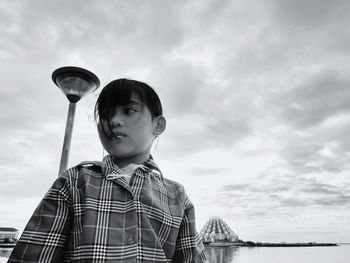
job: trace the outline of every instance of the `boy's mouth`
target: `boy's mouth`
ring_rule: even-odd
[[[113,138],[116,139],[120,139],[118,140],[125,138],[126,136],[126,134],[119,132],[113,132]]]

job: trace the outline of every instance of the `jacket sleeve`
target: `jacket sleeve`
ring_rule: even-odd
[[[25,228],[12,253],[9,259],[8,263],[17,262],[64,262],[65,248],[70,235],[70,230],[72,218],[72,209],[68,183],[66,176],[60,176],[54,183],[37,207]]]
[[[187,196],[185,198],[185,210],[184,215],[182,219],[178,236],[176,243],[175,251],[173,261],[175,263],[208,263],[205,252],[203,244],[199,235],[196,230],[195,223],[195,211],[193,205]]]

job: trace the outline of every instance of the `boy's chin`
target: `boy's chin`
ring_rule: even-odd
[[[134,154],[131,153],[127,151],[111,151],[108,153],[116,159],[124,159],[133,158]]]

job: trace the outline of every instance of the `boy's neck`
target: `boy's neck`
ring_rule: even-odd
[[[142,164],[148,161],[150,154],[146,154],[135,156],[123,158],[118,158],[114,156],[113,157],[113,162],[116,163],[119,168],[123,168],[129,165],[130,164]]]

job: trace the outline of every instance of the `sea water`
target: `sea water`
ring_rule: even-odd
[[[206,247],[206,250],[208,257],[210,263],[350,263],[350,244],[343,244],[335,247],[254,247],[231,247],[233,248]],[[11,253],[12,249],[0,249],[0,263],[3,263],[7,262],[8,258]]]
[[[350,244],[344,244],[344,245],[325,247],[231,247],[233,248],[206,247],[208,259],[210,263],[288,263],[350,263]]]

